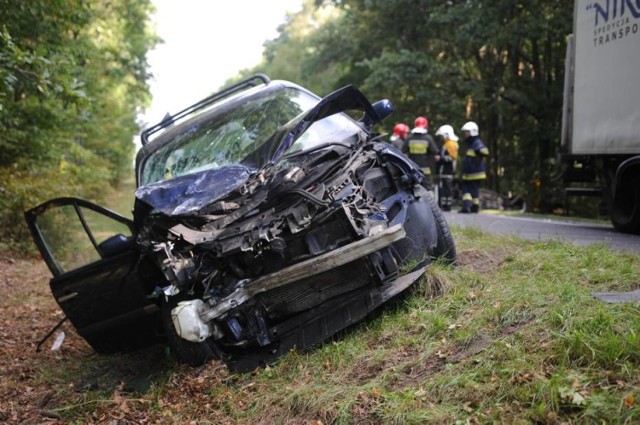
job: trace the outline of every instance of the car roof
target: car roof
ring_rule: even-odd
[[[174,115],[175,117],[210,98],[216,96],[215,94],[195,104],[172,116],[168,116],[159,123],[149,128],[154,130],[151,134],[162,131],[159,135],[143,144],[142,148],[138,152],[136,156],[136,178],[139,182],[139,175],[140,167],[146,157],[172,141],[176,135],[197,124],[204,121],[208,121],[212,118],[236,107],[251,98],[260,97],[268,93],[285,89],[290,88],[305,92],[314,97],[320,100],[318,96],[300,86],[288,81],[280,80],[274,80],[272,81],[267,79],[267,83],[256,86],[251,86],[241,91],[234,92],[230,95],[218,100],[195,109],[185,116],[181,117],[182,121],[177,124],[172,124]],[[255,77],[245,80],[246,81],[256,78]],[[145,130],[142,135],[149,131]]]

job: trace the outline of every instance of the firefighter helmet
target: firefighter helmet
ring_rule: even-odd
[[[468,131],[470,136],[478,136],[479,132],[479,128],[477,124],[472,121],[470,121],[466,123],[461,127],[461,131]]]
[[[453,127],[450,125],[444,125],[440,127],[439,127],[435,134],[436,136],[440,136],[442,137],[446,140],[458,141],[458,137],[455,133]]]
[[[393,133],[390,139],[394,140],[398,138],[406,138],[409,128],[406,124],[402,123],[398,123],[394,126]]]
[[[416,128],[420,128],[427,129],[428,127],[428,120],[426,117],[422,116],[419,116],[415,118],[414,125]]]

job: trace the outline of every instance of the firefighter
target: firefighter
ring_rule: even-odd
[[[403,123],[397,123],[394,127],[392,136],[390,137],[390,141],[392,145],[402,152],[406,154],[408,152],[407,137],[409,131],[409,126]]]
[[[408,155],[421,169],[425,177],[422,184],[428,191],[433,191],[432,176],[432,170],[435,164],[439,159],[438,148],[430,134],[428,134],[428,121],[426,117],[422,116],[418,116],[414,122],[414,127],[411,131],[408,141]]]
[[[482,180],[486,179],[485,162],[485,158],[489,155],[489,151],[479,136],[479,127],[475,122],[469,121],[462,126],[461,129],[467,149],[463,160],[462,169],[462,177],[461,190],[463,206],[459,213],[478,213],[480,208],[480,203],[479,194]]]
[[[456,168],[456,162],[458,155],[458,137],[455,133],[451,125],[443,125],[436,131],[435,135],[442,137],[443,143],[440,153],[440,158],[438,162],[439,186],[439,198],[442,211],[451,211],[453,194],[453,180]]]

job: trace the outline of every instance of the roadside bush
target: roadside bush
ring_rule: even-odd
[[[99,201],[112,178],[106,164],[90,152],[78,150],[70,153],[57,163],[39,163],[27,164],[25,160],[0,169],[0,252],[15,252],[23,254],[34,254],[35,250],[24,216],[25,211],[51,198],[66,196],[79,197]]]

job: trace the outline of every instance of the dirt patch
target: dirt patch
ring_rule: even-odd
[[[467,347],[452,351],[454,352],[446,358],[449,363],[459,363],[467,359],[475,356],[481,353],[495,341],[506,338],[523,328],[529,325],[530,321],[526,321],[509,325],[501,329],[494,337],[483,336],[473,340]]]
[[[32,422],[42,418],[56,419],[60,415],[46,410],[51,400],[55,399],[57,392],[54,382],[42,382],[41,378],[48,368],[67,367],[62,364],[68,361],[70,365],[73,358],[90,356],[93,352],[83,340],[77,336],[70,325],[65,324],[58,331],[65,331],[66,337],[61,348],[55,352],[50,350],[53,340],[49,340],[40,353],[36,353],[36,346],[39,340],[57,323],[64,317],[51,295],[48,283],[51,275],[41,260],[1,260],[0,268],[0,374],[3,378],[0,384],[0,422]]]
[[[382,360],[378,360],[367,357],[360,358],[353,366],[350,372],[345,379],[346,383],[359,385],[371,381],[381,374],[399,365],[401,365],[416,358],[420,353],[417,349],[411,347],[409,348],[404,348],[388,351],[386,356]]]
[[[459,363],[467,359],[475,356],[483,352],[486,348],[490,346],[494,339],[481,337],[475,340],[468,346],[466,348],[454,350],[453,354],[447,357],[448,362],[454,364]]]
[[[33,422],[60,418],[60,413],[69,407],[86,405],[86,394],[99,392],[114,395],[111,400],[103,400],[105,407],[89,403],[89,409],[99,413],[97,422],[106,421],[114,418],[111,414],[121,399],[130,399],[123,394],[143,394],[155,384],[165,379],[173,363],[161,345],[127,354],[98,355],[76,332],[72,325],[66,321],[43,345],[40,352],[36,352],[37,343],[65,316],[50,293],[49,282],[51,275],[45,264],[39,259],[29,260],[0,260],[0,377],[0,423],[12,423]],[[192,381],[193,375],[211,373],[219,380],[229,374],[220,362],[212,362],[207,368],[196,371],[186,367],[184,375],[179,375],[188,385],[181,381],[176,387],[176,392],[183,392],[192,385],[197,386],[205,398],[204,378],[197,377]],[[62,331],[65,335],[61,347],[55,351],[51,350],[54,340]],[[124,410],[134,410],[133,405],[139,402],[134,399]]]
[[[477,273],[482,274],[488,274],[492,272],[497,268],[501,267],[505,262],[507,258],[514,254],[513,253],[512,249],[504,248],[497,248],[490,251],[482,251],[474,249],[469,249],[458,252],[457,261],[457,265],[466,269],[472,270]]]
[[[448,364],[456,364],[461,363],[481,353],[485,350],[494,342],[507,337],[527,326],[530,322],[522,322],[517,324],[513,324],[499,330],[498,334],[491,336],[480,336],[467,345],[461,346],[449,345],[445,344],[440,347],[431,355],[421,358],[417,352],[411,357],[405,360],[404,364],[400,368],[400,373],[389,380],[390,388],[396,390],[401,390],[412,387],[418,387],[423,382],[439,372]]]

